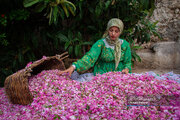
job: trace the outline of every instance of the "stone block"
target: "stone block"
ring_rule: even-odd
[[[135,66],[137,67],[146,68],[152,68],[156,69],[156,68],[173,69],[179,69],[180,67],[180,42],[178,41],[170,41],[166,42],[162,42],[156,43],[152,45],[151,50],[143,50],[137,51],[137,53],[141,58],[142,62],[135,62]]]

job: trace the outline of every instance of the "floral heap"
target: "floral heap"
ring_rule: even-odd
[[[166,78],[162,80],[157,80],[154,76],[146,74],[137,75],[133,74],[123,74],[120,72],[109,72],[102,75],[98,75],[94,77],[91,81],[87,82],[80,82],[73,80],[69,78],[68,74],[64,74],[61,76],[58,75],[59,70],[47,70],[33,76],[29,80],[29,86],[30,90],[34,97],[32,103],[26,106],[20,105],[15,105],[10,103],[7,98],[4,88],[0,88],[0,119],[7,120],[31,120],[29,119],[38,120],[51,119],[74,120],[94,120],[105,119],[109,120],[120,119],[165,119],[171,119],[175,120],[180,118],[180,111],[179,102],[175,101],[167,101],[173,104],[165,105],[128,105],[127,96],[132,95],[138,95],[136,96],[145,95],[173,95],[179,98],[180,92],[180,84],[175,81]]]

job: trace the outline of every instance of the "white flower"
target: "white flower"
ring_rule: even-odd
[[[71,120],[76,120],[76,117],[73,115],[69,117]]]

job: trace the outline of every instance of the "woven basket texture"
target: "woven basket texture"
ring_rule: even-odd
[[[10,103],[17,104],[26,105],[32,103],[33,99],[33,97],[29,89],[29,78],[31,75],[35,75],[39,73],[44,70],[50,70],[54,69],[65,70],[64,62],[62,60],[68,57],[68,55],[64,57],[61,57],[66,54],[67,54],[67,52],[60,55],[53,56],[40,59],[40,60],[33,62],[30,66],[23,68],[25,69],[20,70],[13,74],[7,77],[4,84],[5,90],[9,100],[12,102]]]

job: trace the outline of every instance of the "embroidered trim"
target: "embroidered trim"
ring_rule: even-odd
[[[104,41],[105,45],[106,48],[110,48],[114,50],[115,46],[112,46],[107,43],[106,39],[102,40]],[[122,45],[123,41],[122,38],[121,40],[120,38],[119,40]]]

